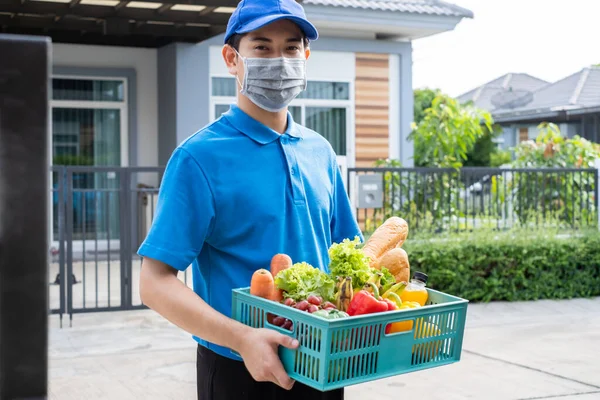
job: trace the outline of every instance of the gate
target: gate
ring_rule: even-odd
[[[155,213],[159,182],[164,168],[156,167],[122,167],[54,166],[53,171],[52,199],[53,231],[50,268],[50,313],[60,315],[61,327],[63,315],[68,313],[71,326],[74,314],[81,313],[140,309],[147,308],[140,300],[138,288],[141,259],[136,253],[150,226]],[[189,270],[179,278],[188,283]]]

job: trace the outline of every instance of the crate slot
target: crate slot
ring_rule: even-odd
[[[298,329],[298,334],[300,339],[299,341],[301,346],[307,347],[307,338],[306,325],[303,323],[299,323],[298,325],[299,331]]]
[[[374,360],[371,365],[371,374],[376,374],[377,372],[378,362],[379,356],[379,352],[375,352],[374,355]]]
[[[447,327],[449,316],[449,314],[445,312],[441,318],[441,322],[439,326],[438,324],[438,328],[440,329],[442,335],[446,334],[448,331]]]
[[[336,340],[338,332],[337,331],[333,331],[332,333],[332,337],[330,345],[330,354],[333,354],[337,352],[337,350],[336,346],[337,340]]]
[[[361,329],[360,332],[360,348],[362,348],[366,347],[367,340],[366,335],[366,333],[364,329]]]

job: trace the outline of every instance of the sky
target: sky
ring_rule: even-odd
[[[591,65],[600,63],[600,0],[446,0],[451,3],[467,8],[474,13],[474,19],[463,19],[453,31],[413,41],[413,88],[438,88],[452,96],[457,96],[507,73],[526,73],[551,82],[561,79]]]

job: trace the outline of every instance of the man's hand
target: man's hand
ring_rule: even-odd
[[[269,381],[275,383],[288,391],[292,388],[294,381],[287,375],[279,358],[278,353],[278,346],[280,345],[292,349],[296,349],[299,344],[297,340],[270,329],[251,329],[244,339],[240,346],[239,352],[243,359],[247,369],[255,380],[260,382]]]
[[[140,294],[144,303],[176,325],[189,332],[212,343],[233,349],[241,355],[249,372],[256,381],[267,381],[272,382],[287,390],[291,389],[294,383],[286,373],[278,356],[278,346],[281,345],[291,349],[297,348],[299,344],[297,340],[270,329],[255,329],[225,316],[211,307],[188,287],[178,278],[176,270],[161,262],[144,257],[140,280]]]

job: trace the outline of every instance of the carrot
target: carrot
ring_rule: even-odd
[[[273,277],[275,278],[279,272],[288,268],[292,267],[292,260],[289,255],[280,253],[275,255],[272,259],[270,265],[270,271]],[[283,290],[276,288],[275,286],[271,298],[271,300],[279,302],[283,301]]]
[[[260,297],[270,299],[272,298],[272,294],[275,288],[274,284],[274,280],[272,274],[268,270],[264,269],[256,270],[252,276],[250,287],[250,294]]]
[[[288,268],[292,267],[292,261],[291,257],[286,254],[276,254],[272,259],[270,265],[270,271],[273,277],[275,278],[279,272]]]

